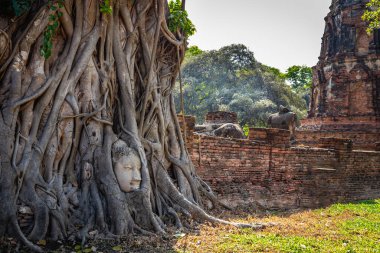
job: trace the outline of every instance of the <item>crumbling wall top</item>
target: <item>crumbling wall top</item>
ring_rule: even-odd
[[[205,123],[207,124],[211,124],[230,123],[236,124],[238,123],[237,114],[234,112],[218,111],[214,111],[216,112],[208,112],[205,118]]]

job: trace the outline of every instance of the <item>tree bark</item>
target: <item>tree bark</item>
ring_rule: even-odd
[[[55,240],[75,236],[84,242],[90,230],[97,229],[105,237],[149,230],[164,234],[165,227],[162,221],[164,216],[172,217],[177,227],[182,226],[177,212],[181,212],[198,220],[227,223],[206,214],[200,204],[200,188],[206,188],[204,182],[197,177],[186,149],[176,117],[173,99],[171,94],[185,50],[185,41],[168,30],[166,16],[168,8],[166,0],[112,1],[112,13],[106,14],[99,12],[99,2],[88,0],[74,1],[66,0],[63,7],[57,9],[61,14],[58,29],[53,39],[52,55],[47,59],[41,56],[40,48],[44,40],[44,31],[50,27],[49,15],[57,15],[57,11],[39,1],[21,18],[0,16],[0,52],[4,52],[0,58],[0,102],[1,106],[0,123],[0,204],[0,237],[13,232],[22,242],[35,251],[42,250],[30,242],[48,238]],[[137,154],[141,162],[141,186],[133,192],[122,192],[114,171],[114,162],[111,150],[116,140],[122,140]],[[20,206],[29,206],[35,217],[30,231],[21,231],[17,219],[17,211]],[[216,196],[208,195],[215,204]]]

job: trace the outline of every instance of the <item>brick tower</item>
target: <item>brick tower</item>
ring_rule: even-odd
[[[332,0],[329,13],[325,19],[326,24],[322,42],[322,46],[318,64],[313,69],[313,77],[312,96],[308,118],[302,121],[302,129],[329,131],[363,131],[380,132],[380,29],[369,36],[366,32],[367,24],[361,18],[368,0]]]

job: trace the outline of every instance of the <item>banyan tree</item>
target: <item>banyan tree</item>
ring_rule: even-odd
[[[186,43],[185,28],[172,26],[168,2],[164,0],[61,0],[57,1],[37,0],[2,0],[0,19],[0,110],[0,236],[13,235],[32,250],[41,251],[33,242],[43,239],[62,240],[72,236],[84,241],[90,231],[96,229],[104,238],[136,232],[141,233],[164,233],[167,223],[182,227],[181,219],[229,223],[208,215],[202,208],[202,198],[207,197],[217,206],[217,201],[210,188],[197,176],[186,149],[177,118],[172,93],[184,55]],[[33,222],[29,227],[20,229],[16,212],[20,206],[29,207],[33,214]]]

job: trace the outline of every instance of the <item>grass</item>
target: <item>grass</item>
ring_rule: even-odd
[[[261,222],[274,222],[276,225],[268,227],[261,231],[254,231],[250,229],[239,229],[227,226],[220,226],[202,225],[200,230],[199,235],[187,235],[177,241],[175,248],[177,252],[290,252],[334,252],[348,253],[352,252],[363,253],[380,253],[380,200],[372,200],[349,204],[337,204],[333,205],[328,208],[301,212],[288,215],[268,215],[263,218],[259,218],[252,216],[242,219],[233,219],[236,221],[248,223]]]

